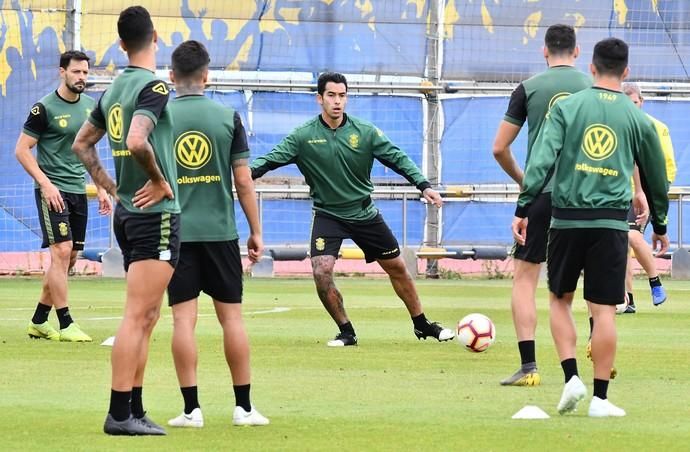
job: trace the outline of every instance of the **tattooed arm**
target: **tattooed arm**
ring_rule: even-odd
[[[146,115],[135,115],[132,120],[126,142],[127,146],[133,157],[150,178],[143,187],[137,191],[132,199],[134,206],[143,209],[154,205],[159,202],[164,198],[173,199],[174,196],[171,187],[165,179],[156,162],[153,148],[148,140],[149,135],[153,130],[155,126],[154,122]]]
[[[82,162],[92,178],[95,184],[117,199],[116,188],[116,183],[110,176],[102,165],[98,156],[95,146],[98,141],[104,136],[105,130],[98,128],[88,121],[85,121],[78,133],[72,146],[72,150]]]
[[[128,149],[134,158],[148,175],[150,180],[154,183],[159,183],[164,182],[164,177],[159,168],[156,162],[153,148],[148,140],[149,136],[155,127],[154,123],[148,116],[142,115],[135,115],[132,120],[126,142]]]

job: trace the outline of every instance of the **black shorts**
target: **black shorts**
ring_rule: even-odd
[[[168,301],[170,306],[182,302],[197,298],[202,291],[217,301],[227,303],[241,303],[242,299],[243,285],[242,281],[243,273],[238,239],[230,241],[216,242],[185,242],[181,244],[179,261],[168,287]]]
[[[346,221],[315,210],[312,224],[310,253],[311,257],[327,255],[338,257],[343,239],[351,239],[363,250],[367,264],[379,259],[392,259],[401,255],[398,243],[392,232],[379,212],[373,219],[360,222]]]
[[[35,198],[39,214],[39,221],[43,237],[42,248],[46,248],[56,243],[68,241],[73,241],[72,248],[75,251],[84,249],[84,243],[86,232],[88,213],[88,204],[86,194],[81,194],[69,193],[60,191],[65,207],[63,211],[59,213],[51,210],[48,204],[42,196],[40,189],[35,189]]]
[[[539,264],[546,261],[548,234],[551,218],[552,211],[551,200],[551,193],[541,193],[534,201],[528,212],[527,239],[524,246],[515,243],[512,252],[514,258],[528,262]]]
[[[549,235],[547,269],[548,273],[548,282],[550,291],[560,298],[566,293],[575,291],[581,271],[584,270],[584,299],[593,303],[604,305],[615,305],[623,302],[625,291],[625,283],[628,249],[628,239],[627,232],[604,228],[580,228],[578,229],[550,229]]]
[[[631,206],[628,212],[627,220],[628,224],[630,230],[634,230],[644,234],[644,232],[648,223],[643,224],[639,226],[636,222],[636,215],[634,211],[634,208]]]
[[[113,224],[114,233],[122,252],[125,272],[132,262],[151,259],[156,260],[167,261],[175,268],[179,257],[180,238],[179,233],[180,215],[168,213],[132,213],[118,203],[115,209]]]

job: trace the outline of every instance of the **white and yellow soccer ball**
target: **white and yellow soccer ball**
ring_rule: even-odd
[[[485,315],[477,313],[473,313],[464,317],[458,322],[456,330],[456,336],[459,343],[469,351],[476,352],[482,352],[489,348],[494,343],[496,336],[496,330],[492,321]]]

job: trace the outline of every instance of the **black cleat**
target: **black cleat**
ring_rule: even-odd
[[[157,424],[148,417],[145,412],[143,417],[139,418],[138,419],[151,429],[159,431],[161,435],[165,435],[166,433],[164,429],[164,428]]]
[[[112,435],[126,435],[130,436],[151,435],[166,435],[166,432],[160,427],[154,428],[146,423],[141,419],[135,418],[131,414],[129,418],[123,421],[116,421],[109,412],[104,423],[103,431],[107,434]]]
[[[422,330],[414,328],[414,333],[418,339],[425,339],[425,341],[427,337],[432,337],[436,339],[441,342],[450,340],[454,338],[454,333],[449,329],[443,327],[437,322],[427,322],[427,323]]]

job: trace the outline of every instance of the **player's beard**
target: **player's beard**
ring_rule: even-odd
[[[75,84],[73,84],[65,83],[66,86],[72,93],[77,94],[82,94],[85,89],[86,85],[84,84],[79,86]]]

